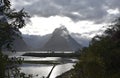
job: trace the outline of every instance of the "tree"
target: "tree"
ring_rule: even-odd
[[[80,59],[80,60],[75,66],[74,71],[75,71],[72,75],[73,78],[119,78],[120,76],[120,61],[119,63],[120,55],[120,17],[118,18],[110,25],[109,26],[105,31],[102,36],[95,36],[92,40],[88,48],[83,49],[82,52]]]
[[[14,50],[12,47],[12,43],[15,37],[18,36],[20,37],[21,35],[19,29],[25,26],[25,18],[30,16],[23,10],[25,9],[23,9],[19,11],[14,10],[16,9],[11,9],[11,5],[9,0],[0,0],[0,78],[11,78],[12,75],[12,78],[25,78],[25,74],[21,73],[20,72],[18,66],[18,65],[22,63],[22,59],[20,58],[12,57],[14,58],[8,58],[8,56],[3,54],[3,48],[9,49],[7,50],[11,52],[15,51]]]

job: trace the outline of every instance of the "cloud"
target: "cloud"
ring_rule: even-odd
[[[98,33],[101,32],[100,29],[103,30],[104,30],[103,27],[104,26],[107,24],[94,24],[94,22],[87,21],[83,21],[73,22],[70,18],[66,17],[56,16],[52,16],[47,18],[35,16],[31,18],[30,17],[30,21],[32,21],[32,23],[29,23],[22,29],[21,30],[22,33],[25,34],[39,35],[43,35],[51,33],[55,30],[53,29],[60,27],[62,25],[64,25],[70,32],[70,33],[74,32],[75,33],[79,33],[84,35],[89,36],[93,34],[95,35],[97,32],[98,30]],[[95,31],[94,33],[90,33],[94,31]],[[93,37],[92,35],[91,37]]]
[[[12,0],[12,1],[14,5],[14,7],[16,7],[20,9],[20,7],[24,8],[33,16],[35,15],[43,17],[57,16],[55,15],[61,16],[65,16],[71,18],[74,22],[82,20],[95,21],[93,22],[99,23],[104,22],[106,17],[110,15],[109,14],[107,10],[111,9],[115,9],[117,8],[119,12],[120,10],[120,5],[119,0],[28,0],[30,1],[26,0]],[[73,14],[76,12],[78,14]],[[117,13],[116,15],[118,15]]]
[[[89,42],[92,41],[90,40],[92,39],[87,36],[82,35],[77,33],[71,33],[70,35],[80,44],[83,46],[87,47],[88,45],[89,47]]]

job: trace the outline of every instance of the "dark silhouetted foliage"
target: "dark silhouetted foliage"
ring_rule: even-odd
[[[92,40],[88,48],[83,49],[82,52],[80,59],[80,60],[75,66],[74,71],[76,71],[72,74],[72,78],[119,78],[120,76],[120,17],[116,19],[113,24],[108,27],[105,31],[102,36],[95,36]]]
[[[19,29],[25,26],[25,18],[30,16],[23,10],[25,9],[23,9],[19,11],[14,10],[10,8],[11,5],[9,0],[0,0],[0,78],[25,78],[32,77],[32,75],[30,75],[28,76],[23,73],[20,73],[19,67],[18,66],[22,63],[23,59],[21,58],[17,58],[15,57],[9,58],[8,55],[4,55],[3,53],[4,53],[3,49],[5,48],[6,50],[7,48],[9,52],[13,52],[15,51],[12,47],[12,43],[15,37],[15,36],[19,36],[20,37],[21,35]]]

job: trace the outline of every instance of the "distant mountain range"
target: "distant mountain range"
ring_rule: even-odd
[[[34,50],[38,50],[36,51],[43,50],[47,51],[49,50],[53,50],[58,51],[56,50],[66,51],[70,51],[77,50],[85,46],[88,46],[90,39],[86,38],[88,37],[81,36],[81,34],[75,33],[69,33],[69,32],[63,25],[62,27],[56,28],[53,32],[52,34],[48,34],[43,36],[37,35],[27,35],[23,34],[22,37],[24,38],[19,39],[19,38],[14,41],[14,46],[17,51],[21,51],[20,50],[22,51],[31,50],[29,51]]]
[[[15,40],[11,43],[14,45],[12,46],[14,50],[15,49],[17,51],[25,51],[30,50],[30,48],[22,38],[17,36],[13,36]],[[2,12],[0,12],[0,22],[8,23],[7,16]],[[5,45],[1,47],[3,48],[2,49],[5,51],[7,50],[6,47],[6,45]],[[18,32],[20,36],[21,35],[20,32],[21,31],[13,31],[18,34]],[[2,25],[2,24],[1,23],[1,25]],[[4,35],[4,34],[3,33],[3,35]]]
[[[20,51],[36,50],[53,50],[57,51],[55,50],[59,51],[57,50],[66,51],[77,50],[83,47],[84,46],[88,46],[89,40],[88,38],[81,37],[81,35],[76,33],[72,33],[70,34],[68,30],[63,26],[59,28],[56,28],[52,34],[49,34],[44,36],[28,35],[23,35],[22,34],[23,38],[16,37],[14,43],[13,41],[13,46],[15,50]],[[7,21],[4,15],[0,12],[0,17],[1,15],[0,20],[2,20],[3,22],[7,22]]]
[[[40,48],[44,46],[47,41],[51,38],[52,34],[48,34],[44,36],[36,35],[23,35],[23,39],[26,43],[28,45],[31,47],[32,47],[33,50],[38,50],[38,48]]]
[[[73,39],[70,35],[68,30],[63,26],[59,27],[61,28],[56,28],[52,34],[51,38],[50,38],[44,46],[40,49],[38,50],[42,50],[47,51],[45,50],[50,51],[52,51],[50,50],[55,51],[74,51],[79,49],[83,47]]]
[[[23,38],[20,37],[16,37],[14,41],[13,42],[13,48],[17,51],[25,51],[32,50],[32,48],[28,45],[26,43],[23,39]]]

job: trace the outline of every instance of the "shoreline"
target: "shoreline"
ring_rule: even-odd
[[[71,78],[72,74],[74,71],[73,67],[72,69],[69,70],[64,73],[63,73],[60,75],[55,78]]]

